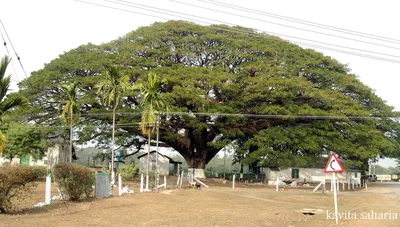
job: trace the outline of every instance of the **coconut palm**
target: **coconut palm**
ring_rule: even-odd
[[[69,86],[65,84],[61,86],[61,88],[65,97],[64,101],[62,102],[61,106],[64,106],[61,113],[61,119],[66,122],[71,124],[70,125],[70,132],[69,161],[72,163],[73,138],[73,127],[79,113],[79,106],[77,98],[77,83],[73,83],[73,84]]]
[[[129,82],[129,76],[121,74],[117,66],[113,66],[106,71],[106,79],[102,81],[96,86],[98,89],[98,94],[101,95],[101,99],[104,104],[112,109],[112,144],[111,149],[112,147],[111,160],[111,166],[112,176],[114,176],[114,157],[115,135],[115,119],[116,111],[118,107],[125,92],[132,88]]]
[[[147,81],[140,82],[135,85],[133,89],[139,90],[142,98],[140,104],[142,108],[141,122],[140,127],[143,134],[147,134],[148,140],[147,164],[146,173],[146,179],[148,179],[149,171],[150,150],[151,134],[156,124],[156,112],[162,109],[166,109],[168,107],[167,100],[161,93],[160,90],[165,82],[166,84],[166,80],[160,80],[155,73],[151,72],[148,75]]]
[[[20,95],[16,94],[14,94],[7,96],[9,89],[11,78],[11,76],[5,76],[8,64],[10,63],[11,59],[9,59],[7,55],[1,59],[0,66],[0,119],[3,114],[4,113],[16,107],[23,106],[28,104],[28,100],[24,97]],[[6,139],[3,133],[0,130],[0,154],[3,153],[6,143]]]

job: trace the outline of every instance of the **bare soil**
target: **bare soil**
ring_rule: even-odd
[[[333,193],[329,192],[324,195],[320,192],[313,194],[311,189],[301,189],[283,188],[279,193],[274,189],[257,185],[249,185],[238,182],[233,190],[230,182],[225,183],[217,179],[208,179],[204,181],[210,188],[202,187],[200,191],[192,188],[173,189],[170,185],[168,190],[162,190],[158,193],[139,193],[138,183],[130,183],[130,188],[134,189],[135,193],[118,196],[115,188],[113,197],[80,202],[73,202],[55,201],[50,205],[42,207],[32,207],[38,202],[44,201],[44,182],[39,182],[37,188],[23,200],[16,201],[15,213],[0,215],[0,226],[111,226],[257,226],[353,226],[378,227],[391,226],[396,227],[400,226],[400,207],[399,199],[391,190],[375,187],[349,192],[338,192],[339,213],[348,215],[341,218],[338,225],[331,219],[334,212]],[[54,183],[52,195],[57,195],[56,187]],[[167,180],[172,184],[176,184],[176,178]],[[386,212],[386,220],[378,218]],[[377,216],[366,219],[370,213]]]

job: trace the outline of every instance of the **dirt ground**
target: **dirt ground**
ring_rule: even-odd
[[[34,208],[33,204],[44,200],[44,182],[39,182],[37,188],[24,200],[18,201],[13,214],[0,215],[0,226],[110,226],[263,226],[290,226],[295,227],[316,226],[358,226],[371,227],[400,226],[400,202],[398,197],[388,189],[371,186],[367,190],[363,189],[351,192],[339,192],[338,197],[339,211],[342,215],[338,225],[332,220],[334,211],[333,193],[329,192],[324,195],[320,192],[313,194],[311,189],[292,189],[286,188],[277,193],[274,188],[253,186],[237,183],[235,189],[231,188],[230,182],[223,184],[217,180],[206,179],[211,188],[203,187],[199,190],[193,189],[180,189],[162,190],[158,193],[138,193],[138,183],[131,183],[130,187],[135,190],[135,194],[126,194],[119,197],[115,189],[113,197],[81,202],[69,202],[57,201],[47,206]],[[303,214],[304,210],[316,212],[316,215]],[[54,183],[52,196],[57,194]]]

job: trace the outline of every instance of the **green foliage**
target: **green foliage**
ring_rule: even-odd
[[[46,151],[48,146],[46,138],[47,132],[46,128],[39,128],[40,126],[30,124],[10,123],[6,132],[6,136],[8,140],[4,154],[5,157],[12,159],[17,156],[20,157],[31,156],[35,159],[39,159],[43,157]]]
[[[88,168],[80,165],[67,163],[59,164],[54,166],[53,173],[55,180],[58,184],[62,191],[67,195],[70,200],[76,201],[81,199],[84,194],[88,198],[90,197],[93,191],[93,187],[95,180],[94,173]]]
[[[2,116],[5,112],[9,111],[16,107],[19,107],[27,105],[28,101],[25,97],[15,93],[11,94],[8,95],[9,88],[11,80],[11,76],[7,76],[5,75],[7,68],[8,64],[10,63],[11,59],[9,59],[7,55],[0,60],[0,122]],[[0,130],[0,154],[4,152],[4,149],[7,141],[6,138]]]
[[[78,90],[78,86],[76,82],[73,83],[73,84],[69,86],[65,84],[64,83],[61,87],[62,92],[63,90],[64,99],[60,106],[61,112],[61,119],[66,122],[70,122],[71,125],[75,121],[76,121],[77,114],[79,113],[79,106],[77,94]],[[64,106],[63,108],[61,107]]]
[[[181,21],[169,21],[138,29],[119,39],[100,45],[87,44],[67,52],[51,62],[21,83],[21,92],[34,103],[28,112],[40,123],[60,124],[51,116],[60,97],[56,84],[76,81],[80,83],[83,104],[82,110],[87,114],[81,123],[91,125],[80,132],[81,138],[94,138],[105,144],[109,138],[110,116],[99,114],[109,107],[96,97],[96,81],[104,81],[107,77],[104,71],[117,64],[121,73],[129,76],[129,82],[137,87],[148,82],[151,75],[160,75],[168,83],[161,83],[154,89],[146,89],[168,100],[170,114],[161,116],[160,140],[180,153],[185,159],[190,167],[203,168],[225,144],[236,140],[238,144],[238,151],[235,160],[253,165],[307,166],[318,157],[333,151],[353,165],[364,166],[369,159],[379,156],[400,157],[400,128],[398,123],[388,118],[378,118],[395,115],[390,107],[369,88],[358,80],[357,75],[351,74],[347,66],[319,53],[264,34],[254,34],[253,30],[244,28],[246,33],[231,32],[229,27],[224,25],[202,26]],[[142,88],[141,92],[127,91],[121,102],[120,112],[129,113],[120,115],[116,118],[118,142],[128,147],[132,145],[132,139],[144,134],[141,129],[132,126],[140,122],[152,122],[154,118],[147,114],[159,110],[154,107],[146,109],[141,103],[146,99]],[[243,114],[247,116],[222,116],[218,113]],[[151,117],[144,119],[140,118],[140,113],[144,113]],[[351,115],[362,118],[348,120]],[[274,115],[269,117],[262,117],[258,115]],[[362,117],[377,117],[373,119],[366,119]],[[185,114],[172,114],[181,111]]]
[[[119,167],[119,172],[121,175],[122,179],[128,181],[132,181],[138,178],[139,174],[139,167],[134,165],[135,164],[129,164],[131,165],[126,165],[120,168]]]
[[[42,167],[33,167],[29,166],[15,165],[6,164],[0,167],[0,213],[7,211],[11,207],[12,203],[12,199],[16,198],[20,198],[26,195],[26,193],[30,192],[30,189],[36,185],[33,182],[45,176],[46,172],[46,169]]]

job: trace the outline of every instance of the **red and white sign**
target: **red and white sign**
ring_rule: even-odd
[[[324,173],[329,173],[344,172],[344,168],[343,167],[334,153],[332,153],[328,160],[328,161],[324,170]]]

